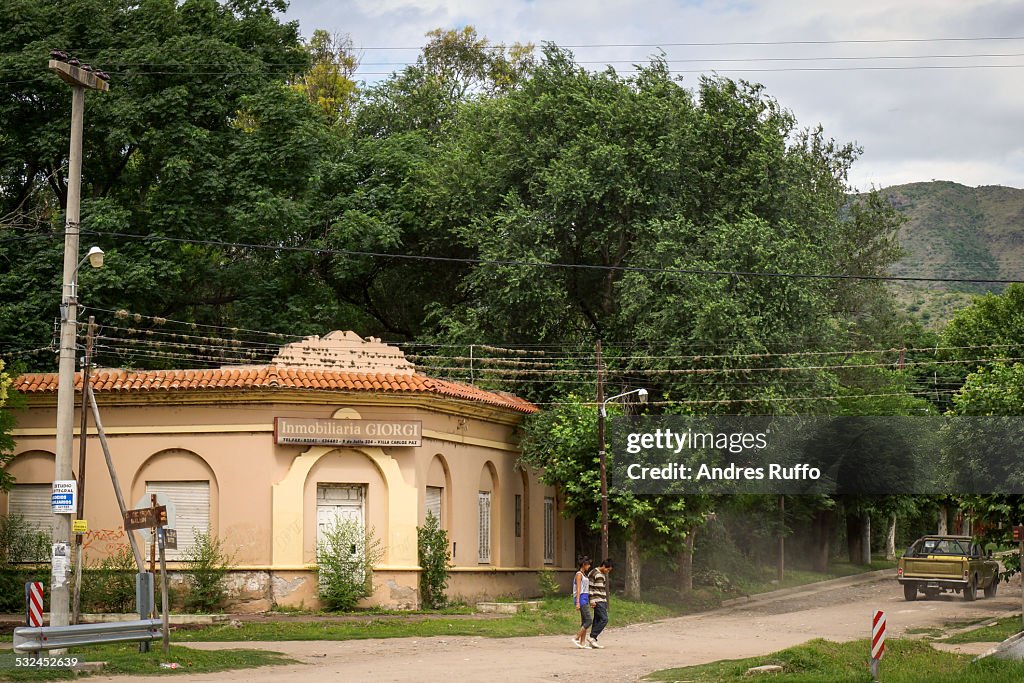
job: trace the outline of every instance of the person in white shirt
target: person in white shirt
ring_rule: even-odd
[[[576,610],[580,612],[581,626],[578,632],[572,639],[576,647],[583,649],[591,649],[591,645],[587,641],[587,630],[592,625],[592,620],[589,602],[589,580],[588,575],[591,565],[591,560],[585,556],[578,559],[578,569],[573,580],[573,595]]]

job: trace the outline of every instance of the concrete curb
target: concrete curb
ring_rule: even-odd
[[[975,661],[991,656],[1001,659],[1021,660],[1024,659],[1024,631],[1011,636],[994,647],[976,657]]]
[[[225,623],[233,619],[231,614],[169,614],[169,625],[207,625],[219,623]],[[108,613],[81,614],[80,623],[107,623],[138,620],[139,616],[134,613],[120,614]],[[18,614],[0,614],[0,623],[16,623],[24,626],[25,616]],[[49,624],[51,615],[47,612],[43,616],[43,622]]]
[[[721,603],[720,608],[766,603],[787,598],[795,594],[810,595],[828,591],[838,588],[871,583],[891,578],[895,580],[895,568],[879,570],[798,586],[726,600]]]

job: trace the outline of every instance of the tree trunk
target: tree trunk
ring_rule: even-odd
[[[814,520],[814,549],[812,555],[814,570],[818,572],[827,572],[830,562],[830,543],[832,532],[832,525],[833,512],[829,510],[819,510],[816,514]]]
[[[892,561],[896,559],[895,539],[896,531],[897,518],[895,514],[890,516],[889,525],[886,541],[886,559]]]
[[[872,557],[871,538],[871,518],[869,513],[863,516],[861,549],[862,553],[860,560],[862,565],[870,565]]]
[[[687,533],[683,546],[678,555],[677,583],[678,589],[681,593],[689,592],[693,590],[693,556],[696,531],[696,526]]]
[[[861,564],[863,556],[863,538],[864,516],[861,514],[855,514],[847,511],[846,520],[848,561],[852,564]]]
[[[624,580],[626,597],[630,599],[639,600],[640,596],[640,565],[639,548],[637,539],[636,526],[635,522],[630,524],[626,534],[625,550],[626,554],[625,561],[625,575]]]
[[[940,535],[944,535],[948,533],[947,510],[946,506],[943,505],[939,507],[938,517],[937,532]]]

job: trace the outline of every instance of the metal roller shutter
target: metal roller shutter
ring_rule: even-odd
[[[175,525],[177,530],[178,544],[177,550],[166,550],[166,557],[170,560],[183,559],[185,551],[193,546],[196,531],[209,535],[210,487],[209,481],[181,481],[177,482],[146,482],[146,494],[163,494],[174,503],[176,520]]]
[[[438,521],[439,528],[443,528],[442,511],[442,501],[443,487],[426,486],[426,513],[431,513]]]

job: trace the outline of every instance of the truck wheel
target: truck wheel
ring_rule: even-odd
[[[976,580],[972,578],[970,582],[963,590],[963,594],[964,600],[970,602],[976,599],[977,586],[976,588]]]
[[[987,598],[992,598],[996,596],[998,583],[998,579],[994,578],[989,586],[984,589],[984,596]]]
[[[904,596],[906,601],[915,601],[917,598],[917,588],[916,584],[908,583],[903,585]]]

